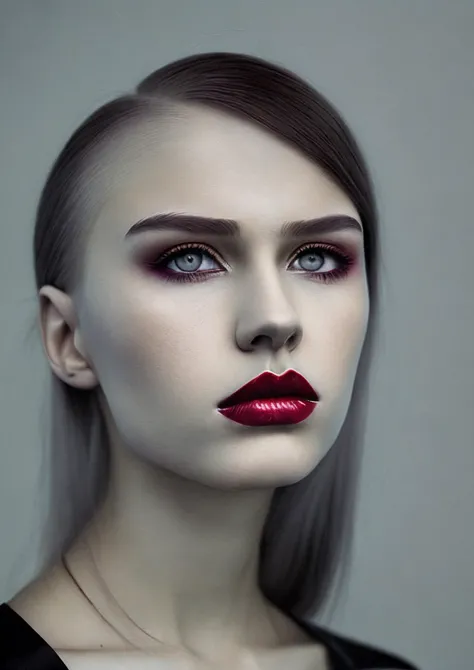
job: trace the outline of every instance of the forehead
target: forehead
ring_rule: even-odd
[[[138,126],[115,142],[104,157],[108,166],[103,183],[103,204],[95,225],[97,236],[117,234],[122,237],[135,221],[159,212],[184,212],[197,215],[237,219],[255,229],[255,225],[271,227],[284,221],[306,219],[333,213],[346,214],[360,219],[349,199],[319,167],[295,149],[256,125],[213,110],[197,108],[181,110],[176,116],[164,121],[152,122]]]

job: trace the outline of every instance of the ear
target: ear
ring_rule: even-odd
[[[52,286],[44,286],[39,290],[40,308],[39,318],[43,347],[54,374],[69,385],[81,389],[91,389],[99,384],[95,374],[82,349],[81,340],[72,299],[64,292]]]

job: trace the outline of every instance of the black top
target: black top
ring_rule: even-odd
[[[0,605],[0,670],[67,670],[67,666],[62,661],[56,653],[32,627],[6,603]],[[335,634],[326,629],[311,623],[295,620],[313,639],[321,644],[326,648],[331,670],[417,670],[413,665],[400,658],[366,645],[356,642]]]

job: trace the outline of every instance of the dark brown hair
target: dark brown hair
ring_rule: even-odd
[[[259,582],[264,595],[284,612],[304,617],[316,614],[335,585],[337,576],[342,577],[350,554],[352,528],[368,367],[373,338],[376,309],[377,217],[372,185],[362,154],[352,134],[334,107],[310,85],[286,69],[258,58],[234,53],[204,53],[180,59],[157,70],[142,81],[133,93],[121,96],[100,107],[75,131],[55,161],[43,190],[38,207],[34,237],[34,258],[37,289],[48,283],[68,292],[80,278],[82,248],[88,223],[80,204],[87,185],[86,174],[97,148],[108,145],[117,132],[126,132],[143,119],[159,119],[181,105],[201,104],[247,120],[269,131],[324,169],[326,173],[349,197],[360,215],[364,231],[364,247],[370,302],[370,319],[347,417],[333,446],[311,474],[296,484],[276,490],[262,535]],[[51,434],[50,438],[52,479],[50,513],[44,535],[50,563],[61,556],[94,513],[107,491],[109,459],[107,438],[95,391],[78,391],[52,375]]]

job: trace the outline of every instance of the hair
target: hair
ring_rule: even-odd
[[[364,249],[370,305],[369,323],[355,379],[350,406],[336,441],[317,467],[304,480],[275,490],[263,530],[260,546],[259,585],[265,597],[288,616],[308,617],[317,614],[346,575],[352,544],[353,517],[360,460],[369,364],[372,350],[377,299],[378,218],[371,179],[359,146],[337,109],[308,83],[283,67],[255,57],[233,53],[203,53],[176,60],[150,74],[131,92],[109,101],[89,116],[70,137],[51,169],[39,200],[34,231],[34,264],[37,289],[49,284],[69,293],[80,279],[82,250],[88,223],[81,204],[90,184],[89,173],[98,149],[109,146],[116,134],[133,130],[141,120],[153,122],[169,115],[170,109],[200,104],[251,122],[292,146],[324,170],[351,200],[360,215],[364,232]],[[92,517],[106,495],[109,476],[110,454],[104,419],[99,408],[97,389],[86,391],[73,388],[51,373],[51,417],[49,442],[51,461],[50,511],[42,536],[48,553],[46,566],[60,559]]]

